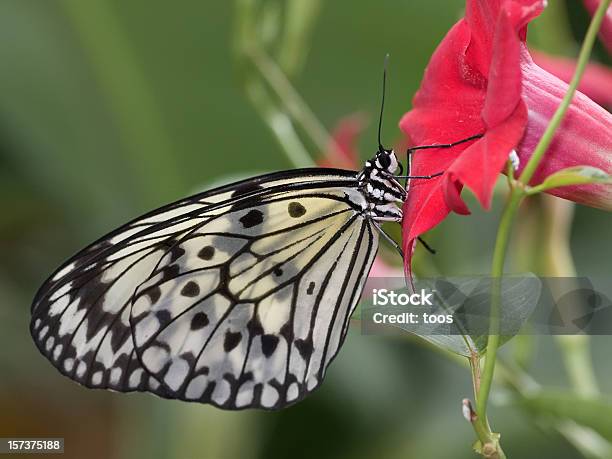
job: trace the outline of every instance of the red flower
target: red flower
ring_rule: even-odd
[[[521,166],[525,165],[543,131],[567,89],[567,84],[534,64],[525,45],[527,23],[538,15],[546,3],[540,0],[467,0],[466,16],[452,27],[433,55],[425,72],[422,84],[413,101],[413,109],[402,117],[400,126],[414,144],[419,145],[454,142],[481,133],[483,138],[451,148],[417,152],[413,157],[412,175],[429,175],[444,171],[443,175],[431,180],[413,180],[404,206],[403,241],[405,254],[411,255],[416,237],[440,223],[451,210],[467,215],[469,211],[460,194],[464,184],[473,192],[485,208],[490,208],[493,186],[512,150],[518,151]],[[581,93],[577,94],[558,132],[534,178],[534,184],[554,171],[576,165],[590,165],[612,172],[612,116]],[[612,196],[599,185],[581,186],[578,194],[574,187],[555,189],[553,193],[576,201],[612,209]],[[406,260],[406,271],[410,270],[410,255]]]

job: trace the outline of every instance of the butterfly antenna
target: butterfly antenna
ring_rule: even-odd
[[[389,56],[389,54],[386,54],[384,62],[383,76],[382,87],[382,97],[380,113],[379,119],[378,130],[378,140],[379,150],[382,151],[384,150],[381,140],[381,136],[383,115],[384,110],[386,87],[387,67]]]

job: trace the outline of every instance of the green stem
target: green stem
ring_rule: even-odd
[[[587,32],[578,57],[576,69],[567,91],[561,103],[557,109],[547,127],[533,153],[524,169],[519,179],[523,184],[528,184],[533,176],[542,158],[551,142],[558,127],[562,121],[566,112],[570,105],[581,79],[589,59],[596,36],[607,9],[610,4],[611,0],[603,0],[599,5],[588,28]]]
[[[246,93],[261,117],[267,124],[285,154],[293,166],[297,168],[312,167],[314,163],[296,131],[292,121],[288,115],[273,101],[267,89],[259,79],[251,78],[245,84]]]
[[[508,362],[498,361],[496,365],[495,380],[509,390],[521,400],[526,400],[543,389],[536,381],[519,366],[514,365]],[[562,420],[556,423],[546,425],[555,430],[588,459],[608,459],[612,457],[610,448],[605,445],[602,450],[598,443],[593,443],[592,431],[587,435],[571,420]],[[423,340],[415,335],[406,335],[408,339],[431,350],[440,354],[463,368],[470,364],[474,376],[474,367],[472,359],[466,359],[452,352]],[[480,440],[482,435],[485,439],[489,432],[479,430],[480,426],[473,422],[474,428]],[[538,424],[538,419],[534,419],[535,423]],[[516,406],[523,407],[520,403]],[[476,375],[473,380],[476,381]]]
[[[522,187],[513,187],[503,211],[498,230],[492,264],[492,276],[493,280],[491,310],[491,321],[484,367],[477,385],[476,404],[477,419],[474,423],[474,429],[481,443],[494,445],[497,455],[501,459],[505,458],[505,454],[501,448],[498,437],[493,434],[490,428],[487,415],[488,400],[493,379],[497,353],[500,343],[499,326],[500,328],[499,314],[501,298],[500,290],[504,267],[504,263],[509,243],[510,236],[515,216],[524,195]]]
[[[499,344],[499,323],[500,293],[499,289],[501,276],[503,276],[505,259],[515,215],[521,202],[524,194],[520,188],[515,188],[510,195],[503,212],[500,222],[496,239],[493,257],[491,274],[493,279],[493,291],[491,309],[491,317],[490,334],[488,338],[485,362],[481,378],[480,387],[477,400],[477,413],[480,419],[485,419],[486,415],[489,395],[494,372],[496,355]]]
[[[252,46],[245,50],[264,79],[275,92],[279,98],[284,104],[288,112],[304,129],[315,144],[320,154],[337,147],[323,125],[318,119],[278,66],[263,50],[256,46]]]
[[[257,2],[250,0],[236,0],[236,47],[237,55],[244,71],[248,74],[245,83],[246,92],[253,104],[269,127],[291,162],[297,167],[312,167],[314,163],[294,125],[295,124],[315,145],[319,155],[338,148],[326,129],[292,84],[288,76],[295,73],[301,66],[307,52],[308,37],[319,8],[319,1],[304,2],[293,0],[288,3],[285,18],[287,22],[283,28],[285,35],[279,48],[280,56],[278,63],[268,51],[259,30],[261,19]]]

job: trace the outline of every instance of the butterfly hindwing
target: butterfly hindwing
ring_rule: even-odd
[[[64,374],[86,386],[124,391],[149,391],[164,397],[208,402],[228,408],[258,407],[277,408],[297,400],[319,385],[328,364],[337,351],[346,332],[347,323],[376,250],[377,239],[369,223],[358,211],[359,194],[355,192],[355,174],[347,171],[311,169],[262,176],[203,193],[159,209],[129,223],[88,247],[63,265],[39,290],[32,308],[31,332],[40,351]],[[157,331],[163,324],[164,331],[152,338]]]

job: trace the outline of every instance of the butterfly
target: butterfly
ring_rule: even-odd
[[[408,181],[403,187],[397,179],[429,179],[442,175],[406,176],[393,150],[385,149],[380,142],[386,71],[383,77],[383,95],[378,130],[378,150],[360,171],[318,168],[299,169],[258,176],[191,196],[143,215],[94,242],[59,267],[39,289],[32,304],[30,332],[38,349],[62,374],[87,387],[126,392],[149,392],[164,398],[206,403],[225,409],[279,409],[298,402],[321,385],[327,369],[346,338],[350,317],[355,309],[378,248],[379,235],[383,235],[401,254],[399,247],[381,228],[381,222],[401,222]],[[407,154],[419,149],[446,148],[480,137],[476,136],[451,144],[412,147]]]
[[[60,267],[37,292],[32,308],[31,333],[39,350],[63,374],[85,386],[125,392],[146,391],[167,398],[208,403],[226,409],[258,408],[277,409],[301,400],[321,384],[326,371],[346,337],[350,317],[355,308],[377,250],[380,221],[402,221],[401,205],[407,193],[394,175],[400,165],[393,150],[380,149],[360,172],[314,168],[267,174],[197,194],[154,211],[132,221],[91,244]]]

